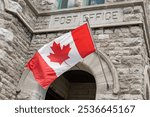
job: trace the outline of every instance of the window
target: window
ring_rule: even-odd
[[[83,6],[93,5],[106,3],[105,2],[105,0],[57,0],[58,2],[58,9],[70,8],[74,7]]]
[[[58,6],[59,9],[68,8],[75,7],[75,0],[58,0],[59,5]]]
[[[60,9],[67,8],[67,6],[68,0],[65,0],[61,1],[63,0],[58,0],[58,8]]]
[[[104,0],[89,0],[89,5],[102,4],[104,3]]]

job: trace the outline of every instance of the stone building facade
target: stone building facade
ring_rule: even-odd
[[[122,100],[124,99],[142,99],[140,100],[150,99],[150,68],[149,64],[150,50],[150,37],[149,32],[150,24],[150,0],[75,0],[4,0],[0,0],[0,98],[5,100],[10,99],[14,100],[21,99],[36,99],[38,100],[49,99],[116,99]],[[24,67],[27,62],[40,47],[58,37],[84,23],[87,15],[92,29],[92,33],[98,53],[94,53],[85,58],[84,60],[69,70],[61,76],[46,90],[42,89],[34,79],[33,75]]]

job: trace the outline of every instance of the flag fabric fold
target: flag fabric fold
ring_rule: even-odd
[[[34,76],[34,77],[41,86],[45,89],[56,79],[62,74],[69,69],[81,61],[88,55],[95,51],[95,49],[92,37],[90,33],[90,31],[87,24],[83,24],[83,25],[57,38],[51,42],[46,44],[35,53],[35,54],[26,65],[32,72]]]

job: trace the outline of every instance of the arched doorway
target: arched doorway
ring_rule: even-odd
[[[85,71],[79,70],[71,70],[66,72],[62,75],[51,85],[47,91],[45,98],[47,100],[60,100],[64,99],[69,100],[94,100],[96,95],[96,84],[94,76],[89,73]]]
[[[81,62],[80,62],[69,70],[69,71],[66,72],[56,80],[57,82],[54,82],[50,87],[54,93],[58,94],[58,98],[61,99],[68,99],[69,92],[71,88],[67,88],[66,86],[70,86],[70,83],[66,77],[65,79],[67,73],[71,74],[71,78],[76,79],[72,77],[75,75],[72,73],[79,74],[81,73],[76,73],[80,71],[84,73],[82,74],[89,74],[95,77],[92,78],[95,80],[96,90],[95,88],[96,93],[96,97],[94,99],[114,99],[118,99],[119,85],[118,76],[115,68],[111,61],[109,59],[103,52],[99,51],[98,55],[95,53],[92,54],[87,57]],[[18,89],[20,90],[20,94],[19,92],[17,99],[24,99],[41,100],[45,99],[46,95],[46,94],[48,91],[42,88],[36,81],[33,76],[32,72],[28,71],[28,69],[26,69],[22,75],[22,77],[20,81],[19,82]],[[99,57],[101,57],[101,58],[107,81],[105,80],[104,73],[102,70],[102,65],[100,65]],[[86,94],[86,90],[85,92],[80,92],[78,93],[84,94]],[[68,92],[66,94],[68,95],[64,95],[64,91]],[[79,97],[77,97],[76,98],[76,99],[81,99],[81,96]],[[109,85],[109,89],[107,89],[107,84]],[[60,81],[58,82],[57,80],[61,80],[61,83]],[[70,99],[72,99],[76,97],[72,98],[70,96]],[[62,86],[62,84],[67,84]],[[90,99],[93,99],[93,98],[90,97]],[[81,95],[79,94],[78,94],[78,96]],[[82,98],[83,100],[84,98],[84,97]],[[89,84],[88,87],[90,86]],[[78,92],[73,92],[76,93]],[[77,96],[77,94],[75,95],[76,96]],[[57,85],[57,89],[56,87]]]

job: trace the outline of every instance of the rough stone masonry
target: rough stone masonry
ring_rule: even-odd
[[[30,2],[27,0],[0,0],[0,99],[6,100],[23,99],[31,99],[31,93],[18,95],[16,91],[17,91],[17,87],[23,72],[25,63],[30,59],[37,50],[45,44],[65,33],[69,31],[69,30],[48,31],[50,20],[49,22],[50,16],[47,12],[55,10],[54,16],[57,12],[57,5],[58,3],[54,0],[31,0]],[[105,4],[108,5],[108,7],[101,5],[102,9],[107,10],[110,5],[111,9],[115,9],[115,7],[111,7],[113,5],[122,10],[123,15],[122,18],[122,23],[114,25],[107,24],[107,21],[102,25],[96,26],[92,28],[92,34],[96,43],[97,48],[105,53],[111,61],[115,67],[119,78],[119,82],[120,90],[117,95],[110,92],[104,92],[96,99],[144,99],[144,70],[146,65],[149,65],[149,55],[148,44],[146,37],[149,41],[148,31],[149,25],[149,1],[147,0],[106,0]],[[145,7],[146,9],[139,3],[148,4]],[[76,12],[82,7],[75,7]],[[146,10],[147,12],[147,17],[144,16]],[[8,4],[9,9],[5,8]],[[38,14],[43,13],[43,16]],[[135,2],[141,1],[138,3]],[[121,4],[121,7],[118,6]]]

